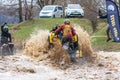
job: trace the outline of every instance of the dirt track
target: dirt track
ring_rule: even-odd
[[[70,67],[65,70],[62,70],[56,67],[53,67],[50,62],[49,60],[38,61],[31,58],[23,55],[19,55],[19,54],[12,56],[4,58],[6,59],[1,59],[0,62],[0,80],[120,80],[120,52],[102,52],[102,51],[97,53],[97,58],[95,62],[96,63],[91,63],[85,62],[83,65],[79,64],[70,65]]]

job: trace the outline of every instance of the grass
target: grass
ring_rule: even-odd
[[[54,27],[58,22],[59,25],[63,24],[64,20],[63,18],[53,18],[55,19],[49,18],[43,18],[41,19],[36,19],[23,22],[19,24],[14,25],[12,28],[15,28],[20,27],[20,29],[19,30],[15,32],[13,36],[17,39],[25,40],[25,39],[29,37],[32,32],[37,28],[38,29],[46,29],[51,30],[53,26]],[[84,26],[85,30],[87,27],[88,32],[91,32],[92,31],[90,27],[91,27],[90,24],[90,23],[89,20],[87,24],[84,22],[88,20],[84,19],[77,19],[71,18],[71,22],[73,22],[70,24],[76,24],[82,26]],[[88,25],[89,23],[89,26],[86,25]]]
[[[116,43],[111,41],[110,42],[106,42],[106,29],[107,23],[106,19],[100,19],[98,22],[97,31],[94,33],[92,33],[92,27],[90,21],[86,19],[82,18],[76,19],[78,18],[70,18],[71,22],[71,24],[76,24],[81,26],[88,32],[91,37],[91,41],[92,45],[95,50],[113,51],[120,51],[120,47],[119,49],[120,43]],[[64,20],[64,18],[53,18],[55,19],[49,18],[40,18],[38,19],[30,20],[22,22],[23,23],[16,24],[12,25],[14,24],[9,25],[12,27],[10,28],[20,28],[12,35],[16,38],[15,39],[21,42],[25,40],[30,37],[30,34],[36,29],[46,29],[51,30],[53,26],[54,27],[58,22],[59,26],[61,24],[63,24]]]
[[[92,41],[90,42],[92,42],[92,46],[94,46],[95,50],[99,51],[97,50],[108,51],[120,51],[120,46],[119,48],[120,44],[120,43],[116,42],[111,42],[113,41],[107,42],[106,41],[106,37],[104,37],[100,36],[102,37],[97,36],[99,37],[95,36],[97,37],[92,37]]]
[[[106,19],[102,19],[98,21],[98,25],[97,28],[98,30],[94,33],[93,33],[91,37],[91,41],[92,45],[95,49],[96,50],[110,51],[120,51],[120,46],[119,48],[120,44],[120,43],[116,42],[112,42],[114,41],[112,40],[108,42],[106,42],[107,38],[106,33],[107,22]]]

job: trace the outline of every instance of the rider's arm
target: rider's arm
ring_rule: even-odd
[[[73,36],[76,35],[76,32],[74,28],[72,27],[71,26]]]
[[[63,26],[64,25],[61,26],[55,30],[55,34],[59,34],[57,33],[62,30]]]

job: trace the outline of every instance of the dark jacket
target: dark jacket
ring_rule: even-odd
[[[7,31],[6,33],[4,30],[4,26],[6,25],[2,25],[1,28],[1,38],[5,37],[10,40],[8,41],[11,42],[12,42],[11,38],[11,34]]]

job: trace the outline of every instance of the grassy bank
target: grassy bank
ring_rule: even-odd
[[[19,24],[13,26],[13,28],[17,29],[17,31],[12,35],[17,39],[23,40],[29,37],[30,36],[30,32],[31,33],[36,29],[46,29],[51,30],[53,26],[54,27],[58,22],[59,25],[63,24],[64,19],[60,18],[50,19],[52,18],[45,18],[41,19],[36,19],[28,21],[23,22]],[[77,19],[71,19],[71,24],[78,24],[76,25],[84,26],[84,27],[90,34],[92,32],[91,25],[91,24],[88,20],[84,19],[79,19],[81,20]]]
[[[107,23],[106,25],[106,20],[99,20],[98,22],[97,31],[94,33],[92,33],[92,29],[90,21],[86,19],[82,18],[79,19],[75,18],[71,18],[70,21],[71,19],[71,24],[75,24],[79,25],[85,29],[89,34],[91,37],[91,42],[94,49],[97,50],[113,51],[120,51],[120,47],[119,49],[120,43],[116,43],[111,41],[110,42],[106,42],[106,29]],[[14,33],[13,35],[16,40],[16,41],[21,42],[22,42],[28,38],[29,38],[31,33],[35,30],[38,29],[36,30],[41,29],[47,29],[49,30],[53,28],[51,27],[54,27],[57,23],[59,24],[63,24],[64,19],[62,18],[57,18],[53,19],[49,18],[44,18],[40,19],[36,19],[28,21],[23,22],[18,24],[16,24],[11,28],[14,29]]]

